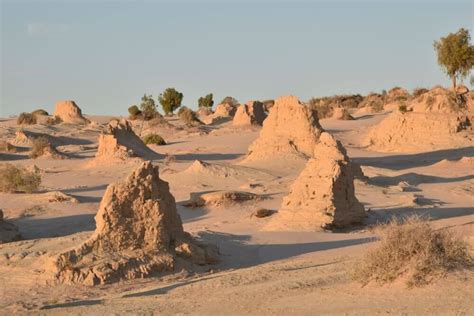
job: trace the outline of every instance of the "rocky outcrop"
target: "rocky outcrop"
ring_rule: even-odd
[[[258,138],[249,148],[245,161],[275,159],[282,156],[295,155],[307,158],[312,157],[320,135],[323,130],[319,123],[318,119],[317,112],[301,103],[296,96],[284,96],[277,99],[274,106],[265,120],[262,129]]]
[[[66,100],[64,101],[60,101],[56,103],[55,108],[54,116],[59,117],[63,123],[79,124],[86,124],[90,122],[87,119],[83,117],[81,109],[77,105],[74,101],[70,100]]]
[[[264,107],[262,102],[257,101],[250,101],[245,104],[240,105],[237,110],[234,116],[232,124],[235,126],[243,126],[258,125],[262,125],[267,115],[266,115]]]
[[[146,146],[143,142],[134,132],[129,121],[124,119],[120,120],[112,120],[107,127],[105,132],[99,135],[99,145],[94,162],[104,162],[111,161],[109,162],[123,161],[129,158],[137,157],[148,160],[158,159],[159,155]]]
[[[17,227],[17,226],[4,220],[3,216],[3,212],[0,208],[0,244],[19,240],[21,239],[21,236]]]
[[[170,193],[168,183],[160,179],[158,168],[153,166],[150,162],[145,162],[138,168],[124,181],[109,185],[103,197],[96,218],[96,230],[90,238],[77,248],[65,252],[55,257],[52,264],[57,282],[80,283],[87,285],[105,284],[124,279],[132,279],[141,278],[167,271],[172,271],[180,257],[190,263],[202,265],[216,262],[217,258],[215,249],[197,243],[190,235],[183,231],[181,219],[177,212],[174,198]]]
[[[313,231],[325,228],[345,227],[352,224],[360,223],[365,216],[364,208],[355,196],[353,168],[344,148],[339,141],[335,140],[330,134],[325,132],[321,134],[320,139],[314,151],[314,158],[310,159],[303,170],[293,184],[290,193],[284,198],[280,209],[277,214],[273,216],[266,229],[271,230]]]

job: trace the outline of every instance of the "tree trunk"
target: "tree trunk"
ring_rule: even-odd
[[[453,90],[456,91],[456,76],[452,76]]]

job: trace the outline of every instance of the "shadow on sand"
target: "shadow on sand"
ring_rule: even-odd
[[[441,150],[415,154],[395,155],[380,157],[365,157],[353,158],[353,161],[358,164],[364,166],[369,166],[394,170],[401,170],[411,168],[427,166],[437,163],[445,159],[450,160],[456,160],[465,157],[474,157],[474,146],[453,149]]]
[[[400,175],[391,177],[389,176],[376,176],[369,179],[369,183],[377,185],[388,186],[396,185],[401,182],[406,182],[409,184],[414,186],[425,183],[429,184],[436,183],[448,183],[464,181],[474,179],[474,174],[466,176],[448,178],[450,177],[442,177],[436,176],[426,175],[415,173],[407,173]]]

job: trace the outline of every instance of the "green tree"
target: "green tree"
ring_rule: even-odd
[[[162,107],[165,114],[172,114],[175,110],[181,106],[181,103],[183,98],[183,94],[175,89],[173,88],[167,88],[163,93],[159,95],[158,100]]]
[[[456,87],[456,79],[462,79],[468,76],[469,72],[474,66],[474,47],[470,42],[470,35],[467,29],[462,28],[455,33],[451,33],[437,41],[434,42],[434,47],[437,53],[438,63],[446,74],[451,78],[454,90]]]
[[[148,95],[144,94],[143,98],[142,96],[140,107],[144,120],[148,120],[152,119],[156,116],[157,112],[155,102],[152,97],[152,95]]]
[[[198,107],[201,108],[201,107],[212,108],[212,107],[214,103],[213,98],[213,94],[211,93],[204,97],[200,97],[198,100]]]

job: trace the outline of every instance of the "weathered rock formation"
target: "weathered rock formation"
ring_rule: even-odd
[[[0,244],[19,240],[21,239],[21,236],[18,229],[15,225],[4,220],[3,216],[3,212],[0,208]]]
[[[134,132],[129,121],[124,119],[120,120],[112,120],[107,127],[106,131],[99,136],[99,145],[94,162],[103,161],[103,162],[110,161],[123,161],[129,158],[136,157],[142,158],[147,160],[158,159],[159,155],[146,146],[143,142]]]
[[[307,158],[312,157],[320,135],[323,130],[319,123],[316,111],[304,105],[294,96],[284,96],[277,99],[274,106],[265,120],[262,129],[258,138],[249,148],[245,161],[272,159],[282,156],[295,155]]]
[[[361,222],[365,215],[364,209],[355,196],[353,168],[344,148],[339,141],[335,140],[330,134],[325,132],[321,134],[320,139],[314,151],[314,157],[308,161],[304,169],[292,185],[290,194],[284,198],[281,208],[269,223],[266,229],[273,230],[313,231],[328,228],[342,227]]]
[[[55,272],[55,280],[59,282],[78,283],[89,285],[103,284],[125,279],[143,278],[151,275],[173,270],[179,257],[196,264],[202,265],[217,262],[215,249],[197,243],[190,235],[183,231],[181,219],[177,212],[174,198],[170,193],[168,183],[159,178],[158,167],[154,167],[150,162],[145,162],[134,171],[125,181],[109,185],[103,197],[96,218],[96,229],[92,236],[79,247],[63,253],[54,258],[52,266]]]
[[[332,118],[334,119],[343,120],[354,120],[354,119],[350,114],[346,108],[340,107],[334,107],[333,110]]]
[[[264,107],[262,102],[257,101],[250,101],[245,104],[240,105],[237,110],[234,116],[232,124],[235,126],[243,126],[258,125],[262,125],[267,115],[266,115]]]
[[[60,101],[55,104],[55,109],[54,116],[59,117],[62,121],[66,123],[77,124],[86,124],[90,121],[83,117],[81,109],[77,106],[75,102],[71,100],[66,100],[64,101]]]
[[[213,114],[207,116],[202,118],[202,121],[206,124],[210,125],[211,124],[218,124],[226,122],[232,120],[235,114],[237,109],[236,106],[226,103],[218,104]]]

